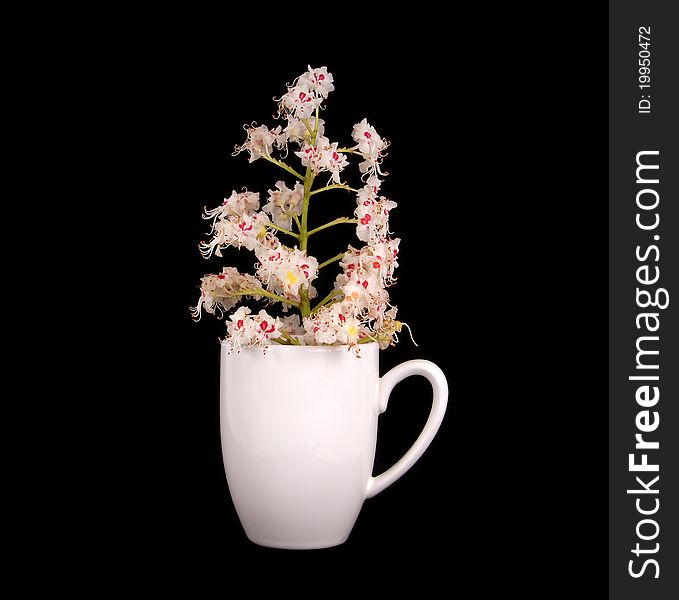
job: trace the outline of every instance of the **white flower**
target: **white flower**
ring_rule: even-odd
[[[304,189],[300,183],[296,183],[293,189],[289,189],[283,181],[277,181],[276,186],[277,190],[269,190],[269,201],[262,209],[271,215],[273,222],[277,225],[286,229],[290,230],[292,226],[292,216],[301,216],[302,212]]]
[[[204,213],[203,218],[207,220],[212,219],[214,223],[218,219],[223,219],[233,215],[238,216],[245,214],[250,215],[255,211],[259,209],[260,204],[259,193],[245,191],[240,193],[233,191],[230,197],[225,199],[221,205],[213,209],[204,208]]]
[[[299,77],[297,85],[301,85],[314,92],[324,99],[328,97],[329,93],[334,90],[334,79],[332,74],[328,72],[327,67],[313,68],[308,65],[308,71]]]
[[[238,248],[243,246],[250,250],[265,246],[270,246],[273,235],[267,231],[267,226],[271,223],[268,217],[263,211],[250,214],[234,215],[226,217],[217,218],[213,225],[212,231],[213,237],[209,242],[202,242],[198,245],[204,258],[209,258],[213,253],[217,256],[222,257],[221,250],[230,246]]]
[[[263,155],[270,156],[273,145],[277,138],[281,133],[281,128],[279,125],[276,129],[270,130],[265,124],[258,127],[246,127],[247,135],[246,141],[240,146],[236,146],[234,155],[246,150],[250,153],[249,163],[259,158]]]
[[[342,344],[347,344],[351,346],[355,345],[361,337],[362,327],[360,320],[353,316],[349,315],[341,322],[339,330],[337,333],[337,340]]]
[[[310,142],[311,138],[310,130],[313,131],[315,124],[315,118],[305,119],[306,123],[300,119],[293,117],[289,117],[287,125],[277,139],[277,143],[280,147],[288,142],[304,143]],[[323,136],[324,132],[324,119],[318,118],[317,137]]]
[[[340,262],[344,272],[336,277],[335,289],[341,291],[344,304],[352,307],[353,314],[367,321],[374,321],[380,325],[389,306],[389,295],[385,288],[394,282],[393,273],[397,265],[396,259],[400,240],[396,239],[365,246],[358,250],[350,246]]]
[[[287,118],[291,117],[301,119],[310,117],[334,88],[332,75],[328,72],[326,67],[314,69],[309,67],[307,72],[298,77],[293,84],[279,100],[279,115],[283,115]]]
[[[318,136],[314,145],[309,142],[305,142],[299,151],[294,154],[300,158],[303,166],[310,167],[313,173],[317,174],[322,171],[327,171],[331,173],[332,179],[335,183],[340,183],[340,172],[349,164],[345,154],[338,152],[338,142],[331,143],[327,137]]]
[[[337,151],[338,143],[334,142],[324,149],[322,153],[318,164],[319,169],[329,171],[332,175],[332,181],[338,184],[341,182],[340,177],[340,172],[349,164],[345,154],[340,153]]]
[[[211,232],[213,237],[209,242],[201,241],[199,245],[200,252],[205,259],[210,258],[213,253],[218,257],[222,256],[221,250],[231,245],[231,241],[234,236],[234,225],[232,221],[228,219],[218,219],[213,225]]]
[[[266,346],[271,340],[276,338],[280,335],[281,325],[280,320],[269,315],[265,310],[260,310],[257,316],[250,316],[251,311],[246,307],[241,307],[230,317],[230,321],[227,321],[227,336],[226,341],[232,349],[240,350],[242,347],[253,346]]]
[[[305,330],[301,324],[299,314],[294,314],[289,316],[278,319],[280,326],[280,331],[286,333],[289,337],[293,337],[302,343],[305,334]]]
[[[337,308],[335,304],[323,307],[315,313],[309,317],[305,318],[303,322],[306,333],[305,340],[308,345],[331,345],[337,343],[337,331],[339,327],[339,322],[337,316]]]
[[[350,305],[353,313],[369,320],[381,320],[389,302],[389,295],[379,277],[373,274],[365,274],[355,271],[337,275],[335,288],[341,290],[344,295],[344,303]]]
[[[302,82],[288,89],[288,92],[281,97],[279,105],[279,113],[286,115],[291,115],[296,118],[301,119],[309,118],[314,112],[316,108],[320,106],[321,98],[317,97],[309,86]]]
[[[374,175],[367,180],[366,185],[359,189],[357,193],[357,204],[368,206],[378,200],[378,192],[381,186],[381,181]]]
[[[254,276],[240,273],[237,269],[230,267],[224,267],[221,274],[213,274],[205,275],[201,280],[201,294],[197,306],[191,309],[193,317],[196,321],[200,320],[203,307],[207,313],[215,314],[220,318],[238,303],[242,296],[242,291],[261,289],[261,283]],[[254,295],[257,300],[261,296]]]
[[[387,311],[386,311],[382,320],[373,331],[371,336],[378,341],[379,347],[381,349],[386,349],[388,346],[393,345],[399,340],[397,334],[401,331],[404,324],[396,320],[397,307],[392,307]]]
[[[364,246],[359,250],[350,246],[340,263],[346,274],[357,274],[368,276],[374,276],[380,279],[385,287],[391,285],[395,282],[394,271],[398,266],[397,258],[400,239],[395,239]]]
[[[356,345],[361,338],[366,336],[367,331],[361,321],[352,311],[352,305],[337,302],[320,309],[314,314],[304,320],[304,326],[306,330],[306,344],[318,344],[323,345],[346,344],[350,346]]]
[[[321,136],[316,138],[316,143],[312,145],[310,142],[305,142],[300,150],[295,153],[301,160],[303,166],[305,167],[309,166],[314,174],[318,173],[320,169],[320,164],[324,156],[325,149],[330,146],[328,138]]]
[[[383,197],[376,199],[372,189],[368,184],[358,192],[356,213],[354,214],[358,220],[357,229],[357,237],[361,240],[372,244],[386,241],[389,234],[389,227],[388,220],[390,211],[398,205],[394,202],[390,201]]]
[[[377,176],[373,174],[367,180],[365,186],[358,191],[367,194],[371,199],[376,199],[379,191],[381,187],[382,182]]]
[[[248,307],[242,306],[230,316],[230,321],[227,321],[227,340],[231,347],[240,349],[241,345],[241,340],[246,337],[244,345],[249,345],[252,327],[246,327],[246,320],[249,324],[252,319],[248,316],[252,312]]]
[[[368,257],[368,261],[371,265],[379,274],[386,286],[392,285],[397,280],[393,277],[395,269],[399,266],[397,261],[400,242],[400,238],[395,238],[378,243],[371,246],[366,246],[372,255],[372,263]],[[379,262],[379,268],[376,266]]]
[[[268,216],[263,212],[258,212],[251,215],[242,215],[238,220],[234,229],[235,235],[231,244],[239,248],[243,246],[250,250],[254,250],[262,246],[262,242],[267,236],[267,227],[270,223]]]
[[[379,136],[375,129],[364,118],[361,122],[355,125],[352,132],[352,137],[358,144],[360,153],[366,160],[359,164],[359,168],[362,173],[371,172],[369,173],[379,172],[379,163],[385,151],[388,146],[388,142]]]
[[[352,132],[352,137],[359,147],[360,152],[367,157],[373,157],[376,159],[386,144],[373,127],[364,118],[361,122],[355,125]]]
[[[315,296],[315,290],[310,284],[317,277],[318,261],[312,256],[307,256],[306,252],[296,249],[290,249],[282,245],[275,248],[259,248],[256,253],[260,263],[257,269],[257,275],[265,284],[267,290],[298,302],[300,298],[299,293],[301,287],[308,288],[310,298]]]

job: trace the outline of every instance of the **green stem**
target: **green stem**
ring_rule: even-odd
[[[333,289],[328,295],[315,306],[311,312],[311,314],[315,314],[318,310],[324,306],[336,297],[342,294],[341,290]]]
[[[340,148],[336,151],[338,152],[345,153],[352,153],[356,150],[357,150],[359,146],[357,145],[354,146],[350,148]]]
[[[312,144],[315,144],[317,136],[319,121],[319,110],[318,106],[315,110],[315,124],[314,129],[312,135]]]
[[[293,218],[297,226],[299,232],[300,230],[301,232],[301,224],[298,216],[297,215],[293,215]]]
[[[281,331],[281,337],[285,340],[290,344],[295,345],[300,345],[300,343],[297,339],[292,337],[289,333],[285,331]]]
[[[305,234],[307,238],[312,235],[324,229],[331,227],[335,225],[347,223],[358,223],[358,220],[345,217],[341,217],[316,228]]]
[[[325,261],[318,265],[319,270],[324,267],[335,262],[340,260],[344,257],[345,253],[343,252],[344,253],[340,253],[333,257]]]
[[[377,335],[373,336],[369,334],[365,335],[367,336],[358,341],[358,344],[362,344],[374,342],[387,341],[392,337],[388,335]]]
[[[299,293],[300,297],[300,302],[298,307],[300,311],[303,319],[310,316],[310,306],[308,294],[308,287],[300,287]]]
[[[358,344],[363,344],[372,342],[389,341],[391,337],[390,335],[379,335],[372,336],[368,334],[363,338],[358,341]],[[396,330],[400,332],[400,328]]]
[[[264,154],[260,155],[271,163],[276,165],[290,173],[299,179],[303,181],[306,179],[304,177],[291,167],[286,164],[282,161],[271,157],[271,156]]]
[[[276,300],[289,305],[299,308],[300,304],[294,301],[272,293],[267,291],[263,289],[245,289],[238,292],[234,292],[228,295],[235,296],[241,296],[245,295],[254,296],[261,296]]]
[[[311,167],[308,165],[304,181],[304,191],[302,211],[299,237],[301,250],[307,250],[308,226],[308,212],[311,182],[313,175],[311,172]]]
[[[300,246],[300,250],[307,251],[308,233],[308,209],[311,183],[314,178],[309,165],[306,171],[304,182],[304,192],[302,213],[299,236]],[[300,287],[300,303],[299,308],[303,318],[308,317],[310,313],[310,308],[308,294],[308,287]]]
[[[310,196],[311,195],[334,189],[343,189],[354,192],[359,191],[347,185],[343,184],[332,184],[334,185],[329,185],[322,188],[317,189],[310,192]]]
[[[314,136],[314,132],[309,125],[307,121],[307,119],[301,119],[302,122],[312,138]]]
[[[303,179],[304,185],[304,190],[302,211],[299,235],[299,246],[301,251],[307,251],[307,246],[309,234],[308,231],[308,214],[309,202],[314,175],[309,164],[306,169],[305,175]],[[308,293],[308,287],[302,287],[300,290],[300,297],[299,308],[303,318],[308,317],[310,313],[310,309]],[[315,144],[318,131],[319,117],[319,108],[315,109],[315,123],[311,138],[311,145]]]
[[[283,228],[273,223],[270,223],[266,225],[281,232],[296,238],[299,239],[299,234],[297,234],[289,230]]]

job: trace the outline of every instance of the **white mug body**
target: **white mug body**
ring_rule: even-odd
[[[222,343],[220,420],[222,450],[228,486],[239,518],[248,538],[258,545],[291,549],[323,548],[343,543],[349,535],[365,499],[374,496],[395,481],[417,461],[434,437],[444,416],[448,392],[445,376],[437,366],[425,360],[408,361],[394,368],[383,377],[379,378],[379,349],[377,343],[361,344],[359,357],[345,346],[295,346],[271,345],[264,351],[260,348],[246,348],[235,353]],[[410,375],[423,375],[431,381],[434,392],[432,410],[422,433],[401,460],[378,477],[371,477],[376,447],[378,415],[386,409],[390,392],[397,382]]]

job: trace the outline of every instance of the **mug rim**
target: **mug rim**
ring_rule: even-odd
[[[266,345],[266,353],[270,352],[272,349],[276,349],[276,351],[286,349],[304,349],[310,351],[319,352],[344,351],[346,352],[350,350],[350,346],[348,344],[338,345],[288,345],[272,343]],[[378,346],[378,342],[368,342],[368,343],[357,345],[360,347],[369,347]],[[240,349],[242,350],[240,351],[251,350],[262,351],[261,347],[252,346]],[[223,347],[229,344],[225,341],[220,339],[220,345]]]

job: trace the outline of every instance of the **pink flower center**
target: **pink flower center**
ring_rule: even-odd
[[[334,161],[338,161],[339,160],[339,156],[337,152],[333,152],[333,154],[332,156]]]
[[[269,327],[268,321],[264,320],[260,323],[260,328],[263,332],[267,333],[271,333],[275,330],[275,325],[273,324]]]
[[[379,269],[380,265],[380,263],[376,261],[374,262],[373,263],[373,268],[378,269]]]
[[[366,280],[364,280],[361,285],[365,288],[363,289],[367,289],[368,285],[368,281]]]
[[[317,77],[318,80],[323,81],[325,78],[326,77],[322,74],[319,74]]]
[[[242,319],[237,321],[237,328],[239,329],[243,327],[243,321]]]
[[[364,136],[368,139],[370,139],[372,137],[370,133],[371,132],[366,131],[365,133],[364,131]]]
[[[360,219],[360,223],[363,225],[367,225],[371,220],[371,216],[368,214],[365,215],[365,216]]]
[[[221,274],[219,274],[218,273],[217,278],[221,280],[225,279],[225,275]]]
[[[340,322],[344,323],[346,319],[345,319],[344,315],[340,313],[338,316],[340,321]]]

